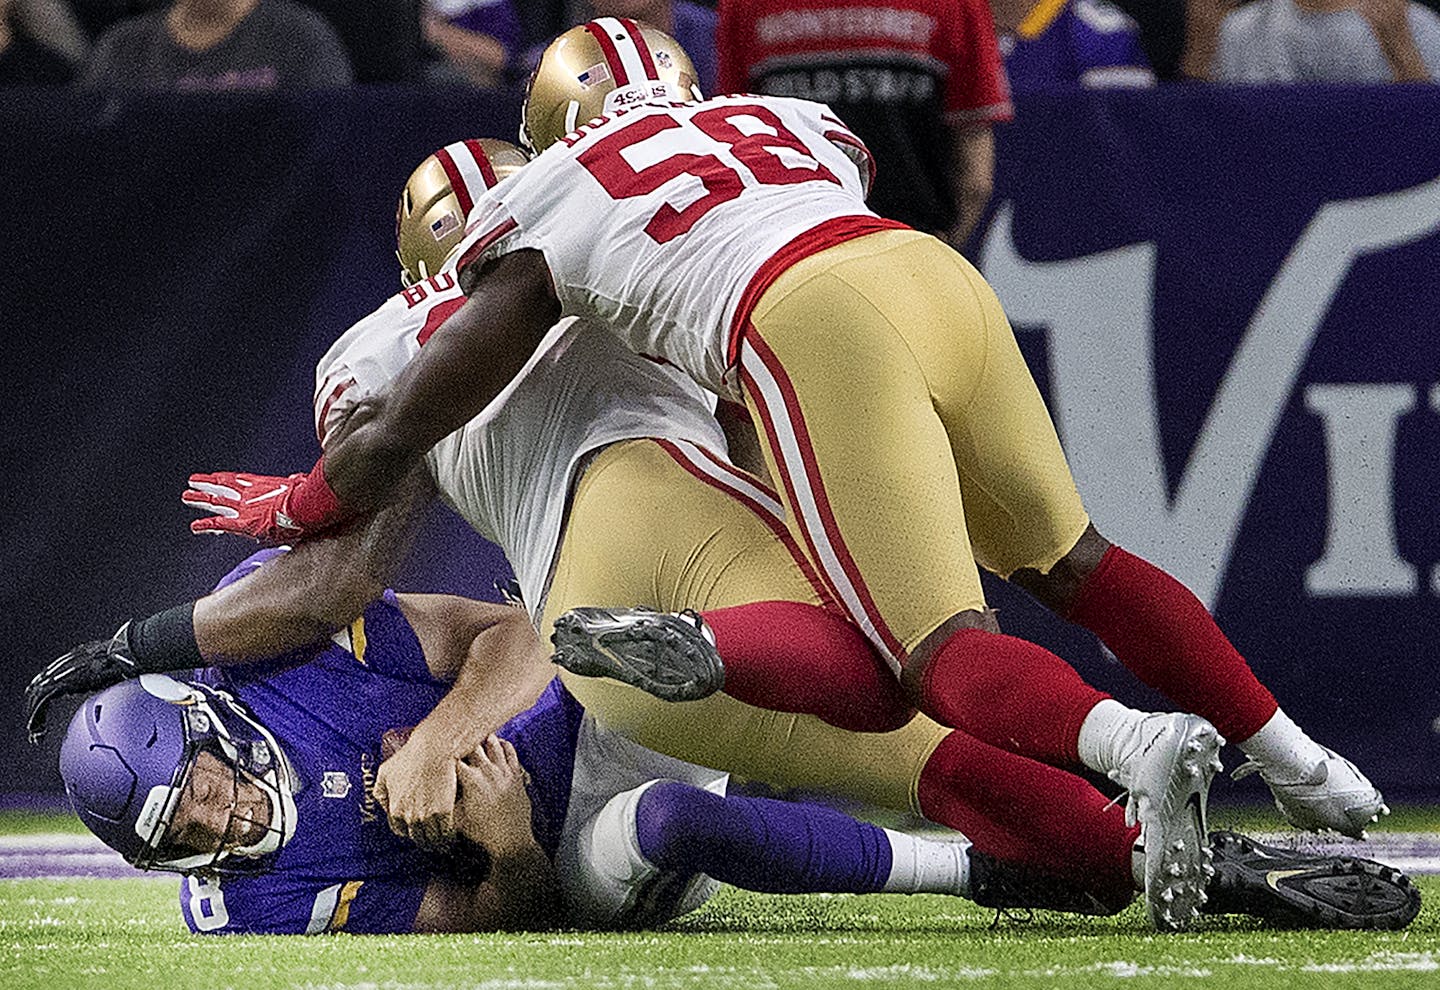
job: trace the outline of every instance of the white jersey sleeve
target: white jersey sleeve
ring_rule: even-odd
[[[615,441],[644,437],[692,441],[723,455],[726,444],[713,416],[714,399],[679,372],[627,352],[612,335],[594,325],[567,318],[553,328],[516,379],[474,419],[438,443],[426,456],[426,465],[443,500],[482,535],[498,544],[511,564],[530,612],[538,621],[560,537],[572,478],[586,454]],[[391,298],[339,338],[317,365],[314,407],[317,432],[324,446],[362,398],[383,391],[465,299],[451,272],[443,272]]]
[[[524,247],[543,252],[564,312],[607,325],[630,350],[672,363],[709,389],[726,392],[742,297],[759,270],[799,238],[834,221],[879,220],[863,203],[870,168],[865,147],[825,106],[796,98],[728,96],[699,103],[639,106],[597,119],[562,139],[508,181],[476,201],[455,266],[462,270]]]
[[[317,364],[313,403],[317,438],[325,448],[336,430],[364,397],[383,390],[449,316],[462,306],[466,298],[458,289],[453,274],[442,273],[391,297],[375,311],[355,324],[337,340]]]

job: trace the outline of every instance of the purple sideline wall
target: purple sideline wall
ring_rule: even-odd
[[[971,252],[997,287],[1049,399],[1094,517],[1114,539],[1169,566],[1206,600],[1289,710],[1323,740],[1359,760],[1393,796],[1440,797],[1440,678],[1434,667],[1440,597],[1434,492],[1440,483],[1440,344],[1436,344],[1440,259],[1440,94],[1422,88],[1269,92],[1179,88],[1156,93],[1064,94],[1027,100],[1003,135],[996,203]],[[107,634],[123,618],[203,591],[246,550],[237,543],[191,538],[178,495],[190,470],[241,468],[278,473],[306,468],[318,452],[308,420],[312,365],[331,339],[393,290],[393,199],[408,170],[435,146],[464,136],[511,136],[517,104],[486,94],[435,95],[394,88],[288,101],[218,98],[111,100],[55,92],[0,95],[0,320],[8,346],[3,445],[3,662],[0,679],[0,793],[56,791],[55,738],[39,749],[24,745],[20,693],[34,670],[76,640]],[[505,565],[493,548],[439,512],[402,584],[485,596]],[[994,592],[1007,628],[1058,648],[1096,682],[1138,703],[1156,704],[1094,646],[1004,587]],[[1217,794],[1259,795],[1254,781],[1217,785]]]

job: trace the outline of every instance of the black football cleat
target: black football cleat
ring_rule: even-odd
[[[1370,860],[1341,856],[1316,856],[1265,845],[1236,832],[1218,831],[1210,834],[1215,874],[1207,886],[1208,901],[1203,910],[1207,913],[1247,914],[1286,928],[1397,930],[1405,927],[1417,916],[1421,905],[1421,893],[1401,871]]]
[[[594,677],[607,677],[637,687],[665,701],[689,701],[706,697],[724,687],[724,668],[712,636],[701,617],[695,612],[666,613],[643,608],[608,608],[589,607],[572,609],[555,620],[552,641],[556,649],[552,660],[572,673]]]

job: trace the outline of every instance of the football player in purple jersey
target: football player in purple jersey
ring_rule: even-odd
[[[1119,909],[1082,890],[980,852],[961,838],[924,838],[869,825],[822,806],[726,794],[727,775],[665,757],[598,727],[543,663],[545,651],[520,610],[451,596],[379,594],[359,618],[313,646],[314,630],[354,611],[348,600],[373,572],[359,548],[378,546],[361,531],[328,543],[259,551],[230,573],[203,609],[214,618],[228,608],[234,621],[223,663],[178,680],[150,672],[89,696],[71,720],[60,763],[72,805],[89,828],[138,867],[182,872],[181,910],[192,931],[212,933],[410,932],[549,927],[628,928],[657,925],[700,906],[722,882],[766,892],[935,892],[966,896],[987,907],[1034,906],[1099,914]],[[1302,857],[1219,832],[1209,910],[1250,913],[1294,926],[1399,928],[1418,913],[1419,894],[1401,873],[1366,860]],[[408,827],[385,807],[385,775],[420,773],[440,764],[459,783],[453,816]],[[224,589],[257,572],[270,594],[235,596]],[[319,567],[334,577],[321,593],[295,579]],[[505,722],[519,695],[535,702]],[[1287,872],[1278,884],[1265,883],[1279,866]],[[234,602],[267,602],[248,612]]]
[[[487,682],[494,655],[542,650],[523,613],[506,606],[443,596],[386,593],[322,646],[296,649],[272,659],[196,671],[185,681],[150,672],[90,696],[73,716],[61,751],[61,769],[72,805],[89,828],[137,867],[181,872],[181,912],[194,932],[265,933],[456,931],[563,926],[622,928],[656,925],[698,907],[724,882],[766,892],[934,892],[966,896],[992,906],[1031,905],[1098,913],[1109,909],[1081,891],[975,851],[962,837],[926,838],[872,826],[822,806],[726,794],[727,775],[656,754],[598,727],[543,664],[530,664],[531,677],[496,692]],[[410,754],[454,766],[459,787],[453,820],[396,835],[377,794],[381,761]],[[533,705],[490,734],[497,698],[512,690],[540,695]],[[283,553],[268,549],[250,557],[222,581],[221,588],[270,563]],[[311,597],[291,628],[301,636],[325,605]],[[285,639],[285,617],[276,610],[268,635]]]

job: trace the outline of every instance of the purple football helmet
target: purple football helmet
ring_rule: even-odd
[[[94,834],[138,868],[187,873],[254,873],[268,868],[294,832],[296,775],[275,737],[228,693],[199,683],[177,681],[164,675],[146,674],[88,697],[72,718],[60,752],[60,769],[73,810]],[[259,840],[243,846],[201,852],[167,846],[165,837],[200,753],[209,751],[234,771],[237,790],[242,781],[257,785],[270,803],[270,821]]]

